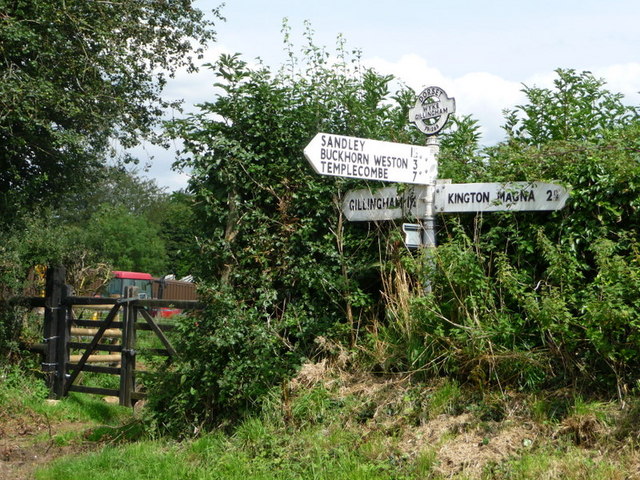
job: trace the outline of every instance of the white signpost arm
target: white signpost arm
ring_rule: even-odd
[[[437,180],[439,147],[437,134],[445,125],[450,115],[455,112],[455,99],[448,97],[441,87],[432,86],[424,89],[418,97],[415,106],[409,111],[409,120],[428,137],[424,147],[319,132],[304,149],[304,155],[317,173],[324,175],[411,184],[411,188],[399,190],[395,187],[349,191],[343,201],[343,212],[349,221],[377,221],[416,217],[419,223],[404,223],[401,228],[405,234],[405,245],[411,250],[422,247],[425,265],[431,269],[434,265],[434,250],[436,246],[436,213],[508,211],[549,211],[563,208],[570,192],[561,185],[539,182],[475,183],[451,184],[451,180]],[[431,278],[425,277],[425,292],[432,292]]]

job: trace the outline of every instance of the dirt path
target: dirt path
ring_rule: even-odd
[[[76,452],[82,452],[92,449],[92,444],[74,441],[67,445],[55,438],[61,434],[85,431],[90,425],[76,422],[62,423],[52,423],[44,416],[33,413],[15,417],[0,413],[0,480],[26,480],[33,479],[35,470],[59,457]]]

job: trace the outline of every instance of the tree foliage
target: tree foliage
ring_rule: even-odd
[[[63,222],[80,225],[87,221],[99,210],[105,206],[122,209],[132,214],[144,216],[152,220],[162,218],[165,201],[169,197],[164,188],[158,186],[155,180],[143,177],[143,173],[134,167],[121,163],[117,165],[108,165],[101,168],[96,173],[94,177],[86,180],[84,186],[66,194],[64,198],[64,202],[56,211],[56,216]]]
[[[179,278],[193,274],[201,260],[197,246],[197,233],[193,227],[196,221],[193,206],[194,200],[192,195],[179,191],[170,194],[152,210],[151,220],[158,225],[160,238],[164,241],[167,258],[165,272],[174,274]]]
[[[189,254],[195,239],[191,228],[191,196],[177,192],[168,194],[153,181],[140,177],[136,169],[120,167],[108,167],[103,170],[90,191],[78,192],[66,197],[65,205],[58,210],[40,210],[24,217],[10,229],[1,231],[0,268],[3,287],[2,299],[23,293],[34,266],[64,265],[72,277],[91,265],[107,265],[116,270],[136,270],[162,275],[169,273],[184,275],[191,273],[192,260]]]
[[[28,317],[25,309],[11,306],[6,302],[13,297],[24,296],[40,296],[44,288],[44,278],[40,278],[39,273],[43,272],[43,267],[50,265],[66,265],[71,278],[89,265],[96,267],[100,260],[86,247],[79,235],[81,231],[68,225],[57,222],[53,215],[38,214],[23,217],[21,228],[10,231],[0,231],[0,363],[11,358],[17,359],[25,353],[20,351],[20,342],[26,340],[25,334],[41,332],[41,317],[39,326],[34,322],[27,322]],[[32,341],[39,339],[27,338]]]
[[[195,237],[191,225],[193,215],[191,196],[183,192],[168,193],[153,180],[143,177],[137,168],[122,164],[104,167],[89,190],[76,191],[66,196],[64,205],[55,214],[60,223],[76,227],[80,230],[79,239],[91,239],[85,246],[97,249],[95,253],[105,261],[112,263],[116,269],[137,270],[162,274],[172,273],[181,276],[192,274]],[[118,223],[122,223],[122,230],[118,230]],[[135,258],[129,255],[135,252]]]
[[[152,223],[144,216],[133,214],[123,207],[111,207],[104,204],[91,218],[84,227],[79,236],[84,239],[84,244],[99,258],[113,265],[114,269],[121,270],[146,272],[156,275],[165,274],[166,260],[165,242],[160,238],[158,226]]]
[[[193,56],[198,56],[207,42],[213,38],[212,26],[190,0],[101,2],[37,0],[0,0],[0,219],[7,222],[19,208],[48,204],[56,206],[63,195],[91,181],[114,137],[124,146],[131,146],[142,136],[149,136],[167,102],[160,96],[167,77],[181,67],[194,68]]]
[[[504,127],[508,134],[519,142],[534,145],[542,145],[552,141],[568,140],[573,141],[595,141],[606,136],[607,132],[614,131],[637,120],[639,112],[638,108],[623,104],[623,94],[609,92],[604,88],[605,82],[595,77],[589,72],[579,73],[571,69],[558,69],[553,89],[525,86],[523,90],[529,102],[506,113],[507,122]]]

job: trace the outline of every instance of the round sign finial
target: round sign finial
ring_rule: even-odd
[[[442,88],[436,86],[432,86],[424,89],[419,96],[414,107],[409,112],[409,118],[410,122],[414,123],[419,130],[429,136],[437,134],[445,125],[450,115],[455,112],[455,99],[448,97],[446,93]]]

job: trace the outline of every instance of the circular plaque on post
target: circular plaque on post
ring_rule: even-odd
[[[435,135],[443,129],[450,115],[455,112],[455,99],[448,97],[446,93],[442,88],[436,86],[432,86],[424,89],[419,95],[415,105],[409,112],[409,118],[410,122],[414,123],[419,130],[429,136]]]

